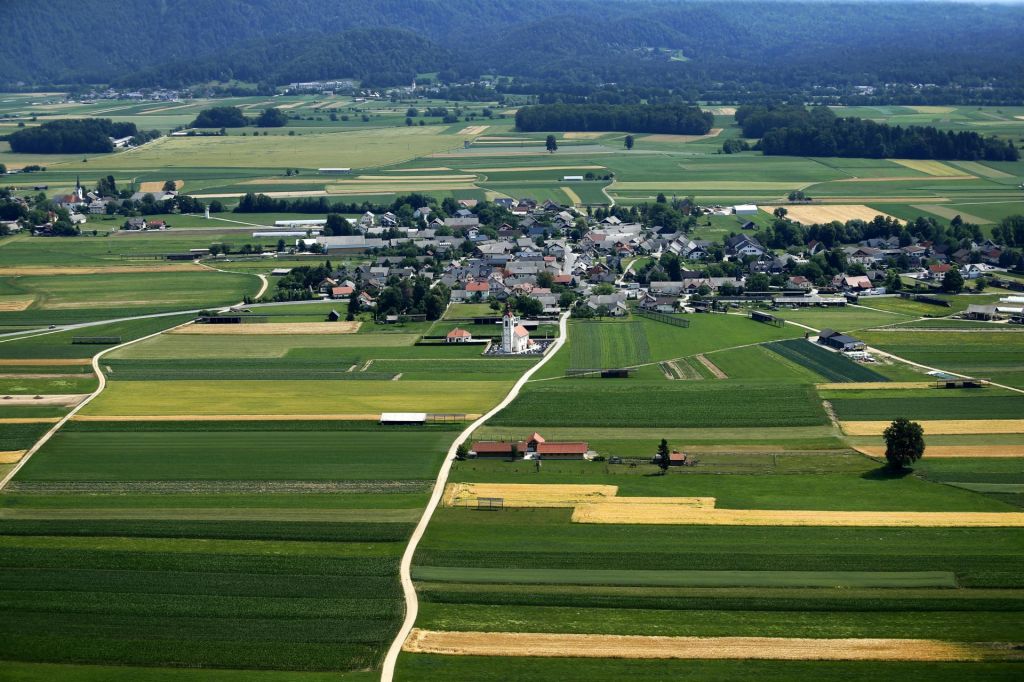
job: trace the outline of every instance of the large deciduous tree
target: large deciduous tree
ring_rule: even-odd
[[[921,458],[925,450],[925,444],[923,434],[923,428],[919,423],[910,421],[901,417],[896,419],[884,430],[883,434],[886,444],[885,456],[889,467],[898,470],[908,467]]]

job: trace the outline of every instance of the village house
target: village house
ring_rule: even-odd
[[[448,332],[445,338],[445,343],[464,343],[472,341],[472,334],[467,330],[457,327]]]
[[[564,460],[569,459],[584,459],[589,451],[589,443],[581,441],[569,442],[548,441],[538,433],[534,433],[527,438],[517,441],[478,441],[473,443],[470,449],[470,455],[477,457],[499,457],[503,458],[524,457],[540,459]]]

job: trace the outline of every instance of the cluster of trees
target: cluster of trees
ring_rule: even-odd
[[[714,119],[712,114],[692,105],[675,102],[660,104],[547,104],[528,106],[519,109],[516,114],[516,125],[519,130],[527,132],[548,131],[624,131],[644,133],[683,134],[703,135],[711,129]]]
[[[992,228],[993,239],[997,242],[1009,247],[1017,247],[1024,248],[1024,215],[1013,215],[1005,218],[996,226]]]
[[[855,117],[838,118],[829,107],[820,106],[808,110],[801,106],[747,106],[738,108],[736,115],[746,137],[761,137],[759,147],[765,155],[791,155],[806,156],[1012,161],[1019,160],[1019,152],[1010,140],[983,136],[971,131],[942,131],[930,126],[893,126]]]
[[[260,127],[282,127],[287,124],[288,118],[279,108],[267,108],[255,119],[247,118],[240,108],[235,106],[220,106],[202,110],[191,124],[192,128],[238,128],[253,125]]]
[[[89,118],[60,120],[46,122],[37,127],[27,127],[10,134],[7,138],[12,151],[20,153],[38,153],[45,154],[68,153],[108,153],[114,150],[112,139],[131,137],[134,143],[141,143],[159,136],[157,130],[141,134],[134,123],[121,122],[115,123],[109,119]]]
[[[397,276],[392,276],[377,298],[377,316],[424,314],[428,320],[437,320],[442,316],[450,299],[450,291],[447,286],[440,284],[433,286],[431,280],[421,277],[399,280]]]

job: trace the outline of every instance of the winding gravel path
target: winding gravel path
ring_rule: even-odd
[[[546,355],[520,378],[501,402],[462,431],[450,447],[435,482],[431,497],[411,537],[401,560],[400,569],[400,578],[406,604],[406,614],[402,626],[390,647],[383,663],[381,678],[382,682],[391,682],[394,678],[395,667],[404,643],[412,630],[418,613],[418,598],[411,577],[411,565],[414,554],[442,497],[457,449],[473,432],[506,407],[517,397],[532,375],[542,368],[560,349],[566,341],[568,313],[563,313],[559,321],[559,336]]]

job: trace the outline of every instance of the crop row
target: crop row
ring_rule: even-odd
[[[182,521],[94,520],[6,520],[0,520],[0,535],[27,536],[120,537],[193,538],[251,540],[329,541],[334,542],[400,542],[408,538],[414,524],[406,523],[372,523],[260,521]]]
[[[581,369],[626,367],[644,363],[650,360],[650,351],[643,324],[638,321],[620,323],[584,322],[575,323],[571,329],[570,346],[570,363],[573,368]]]
[[[491,422],[496,425],[564,426],[593,426],[728,427],[807,426],[827,423],[827,418],[810,386],[692,382],[667,382],[652,384],[622,381],[614,384],[604,380],[592,380],[584,387],[574,383],[552,382],[531,386]]]
[[[989,396],[975,395],[969,397],[897,398],[835,399],[831,401],[839,420],[886,420],[898,417],[923,420],[964,419],[1018,419],[1024,416],[1024,396]]]
[[[821,375],[832,382],[880,382],[889,381],[886,377],[865,366],[858,364],[841,354],[832,352],[801,339],[792,339],[768,344],[768,348],[782,356]]]

